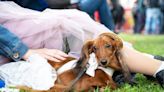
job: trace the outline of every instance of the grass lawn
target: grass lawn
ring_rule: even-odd
[[[164,56],[164,35],[157,35],[159,36],[151,35],[143,36],[145,35],[132,35],[120,34],[120,35],[124,40],[132,43],[135,49],[137,49],[139,51],[155,55],[160,55]]]
[[[149,36],[139,35],[134,35],[120,34],[120,35],[124,40],[132,43],[135,49],[137,49],[139,51],[155,55],[160,55],[164,56],[164,35],[155,36],[153,35]],[[163,89],[154,81],[147,80],[143,75],[139,74],[136,75],[137,85],[133,86],[131,86],[127,84],[126,84],[119,88],[112,92],[164,92],[164,89]],[[111,91],[107,88],[105,89],[107,90],[103,92],[109,92]],[[97,92],[96,90],[95,92]]]

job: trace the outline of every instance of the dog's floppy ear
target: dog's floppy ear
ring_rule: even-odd
[[[119,38],[119,36],[117,34],[110,32],[106,33],[103,33],[99,36],[106,36],[110,38],[114,41],[115,41],[115,43],[117,50],[119,50],[123,47],[123,43],[121,38]]]
[[[89,58],[89,54],[93,53],[92,52],[93,42],[95,41],[91,40],[93,41],[88,41],[83,45],[81,53],[81,57],[88,58]]]
[[[119,62],[122,70],[121,70],[124,76],[126,82],[130,83],[131,77],[132,79],[130,72],[130,71],[127,65],[121,58],[122,57],[120,52],[116,52],[116,55],[117,59]]]
[[[79,67],[83,68],[84,67],[86,66],[87,62],[89,59],[89,55],[93,52],[92,48],[93,46],[93,42],[95,41],[87,41],[83,46],[81,51],[81,55],[77,63],[76,68]]]
[[[117,60],[119,63],[121,68],[126,82],[130,83],[131,77],[131,75],[127,65],[121,58],[122,57],[120,51],[123,47],[123,42],[121,38],[120,39],[118,35],[117,37],[117,34],[109,32],[108,33],[104,33],[99,36],[106,36],[110,38],[114,41],[115,41],[116,50],[115,54],[117,58]]]

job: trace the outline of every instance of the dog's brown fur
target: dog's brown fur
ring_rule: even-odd
[[[85,68],[87,63],[89,59],[89,54],[94,53],[95,53],[97,60],[99,65],[103,67],[110,67],[114,69],[115,70],[123,70],[124,73],[127,78],[129,76],[129,72],[127,67],[125,63],[121,60],[121,55],[119,51],[123,46],[122,40],[116,35],[113,33],[102,33],[97,39],[90,41],[89,41],[86,43],[84,45],[82,49],[82,53],[80,58],[75,68],[67,71],[59,75],[54,87],[53,87],[49,90],[46,92],[61,92],[70,91],[70,88],[69,88],[72,81],[73,80],[77,77],[78,73],[84,68]],[[73,91],[74,90],[77,92],[83,91],[87,92],[90,90],[92,90],[96,87],[98,87],[102,88],[106,86],[108,86],[112,89],[114,89],[116,88],[116,84],[115,83],[112,79],[112,77],[107,75],[104,71],[97,69],[95,75],[95,77],[91,77],[85,74],[77,81],[73,87]],[[50,61],[48,62],[56,69],[57,69],[61,66],[67,62],[68,62],[74,58],[68,58],[68,59],[62,62],[57,63]],[[107,63],[104,63],[105,62]]]
[[[131,77],[130,72],[125,62],[122,61],[121,57],[121,53],[120,51],[123,47],[123,43],[122,41],[116,34],[112,33],[104,33],[100,35],[97,39],[90,41],[89,41],[85,44],[83,49],[82,52],[82,57],[85,58],[85,59],[82,65],[85,66],[87,62],[86,61],[88,60],[90,52],[91,53],[95,53],[97,60],[100,66],[106,67],[110,67],[117,71],[122,71],[127,82],[129,82],[129,81]],[[106,63],[105,64],[102,62],[106,61]]]

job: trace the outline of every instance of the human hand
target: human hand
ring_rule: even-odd
[[[67,54],[59,50],[55,49],[50,49],[44,48],[42,49],[29,49],[25,55],[24,54],[23,59],[27,60],[29,56],[35,53],[38,54],[43,57],[47,59],[48,60],[54,61],[55,62],[59,62],[64,60],[69,56]]]

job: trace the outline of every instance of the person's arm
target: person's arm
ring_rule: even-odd
[[[15,61],[19,61],[21,59],[27,60],[29,56],[36,53],[45,58],[48,60],[54,61],[55,62],[59,62],[66,59],[68,56],[68,55],[61,51],[56,49],[48,49],[44,48],[38,49],[29,49],[16,35],[12,33],[7,29],[0,25],[0,55],[2,55],[8,58],[10,58],[14,60]]]
[[[28,50],[28,47],[16,36],[7,29],[5,28],[1,25],[0,26],[0,55],[2,55],[8,58],[10,58],[14,60],[15,61],[19,61],[25,54]]]

